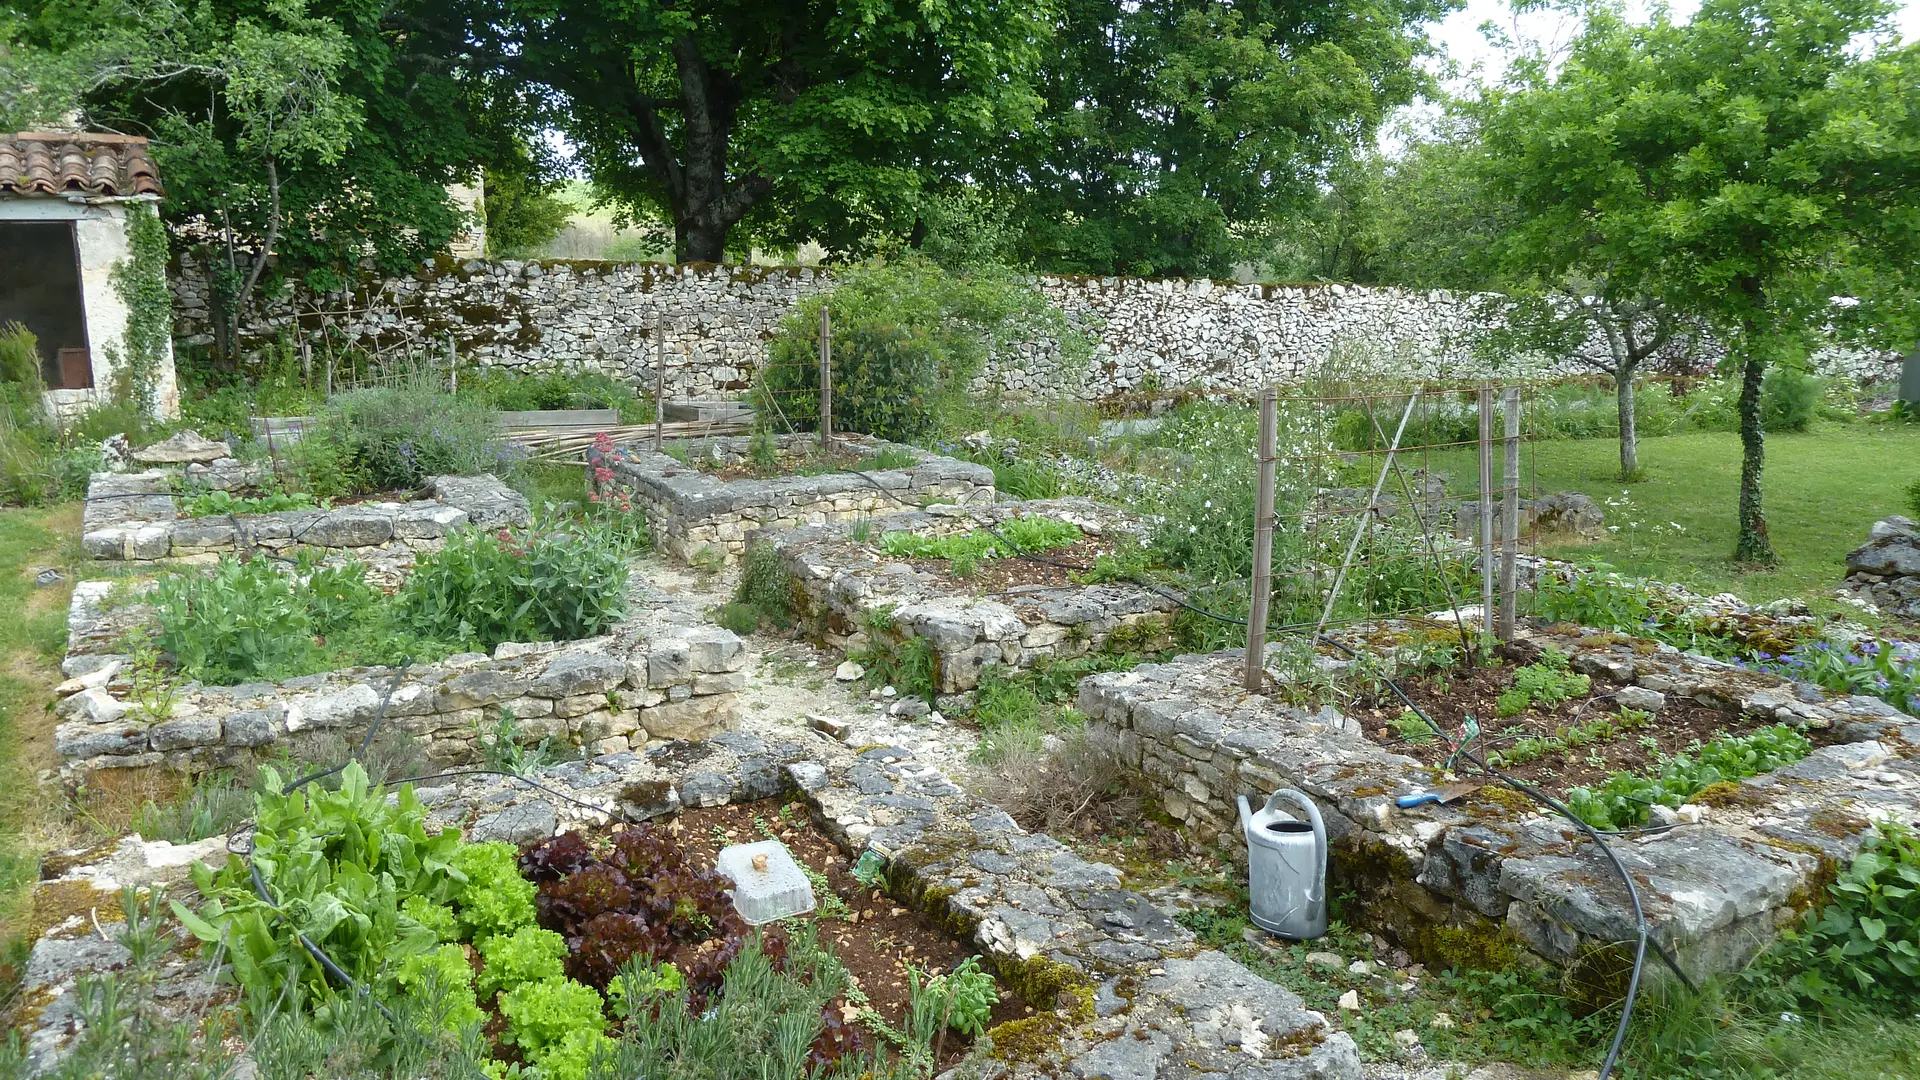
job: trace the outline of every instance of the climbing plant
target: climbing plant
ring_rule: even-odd
[[[129,312],[120,348],[109,352],[121,385],[115,389],[136,402],[143,413],[151,415],[157,410],[161,365],[169,348],[172,329],[171,300],[166,275],[168,249],[166,232],[153,205],[139,202],[128,206],[127,227],[130,255],[112,270],[112,284]]]

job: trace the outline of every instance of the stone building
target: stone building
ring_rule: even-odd
[[[80,411],[104,399],[127,382],[120,376],[132,366],[129,331],[140,316],[131,309],[121,280],[135,257],[130,214],[155,214],[163,191],[145,138],[111,134],[21,133],[0,135],[0,325],[19,322],[37,337],[49,408],[59,415]],[[178,397],[166,311],[147,316],[161,321],[145,366],[153,411],[162,416],[178,415]]]

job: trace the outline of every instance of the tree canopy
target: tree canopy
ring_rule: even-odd
[[[570,138],[594,183],[635,213],[672,222],[680,259],[712,261],[753,244],[787,248],[814,239],[837,251],[859,251],[876,235],[908,232],[918,200],[939,178],[954,176],[1006,132],[1024,127],[1039,105],[1032,83],[1052,30],[1044,0],[949,5],[873,0],[836,4],[735,0],[695,5],[645,0],[474,0],[458,23],[474,26],[474,53],[489,75],[532,84],[549,96],[548,120]]]
[[[1045,270],[1094,274],[1223,275],[1262,248],[1263,233],[1277,215],[1309,204],[1329,169],[1364,145],[1390,110],[1412,99],[1425,83],[1414,62],[1428,47],[1419,23],[1451,9],[1453,0],[1313,0],[1303,3],[1251,2],[1228,5],[1192,0],[1064,0],[1056,43],[1037,85],[1045,105],[1032,129],[1012,131],[977,175],[1018,196],[1015,222],[1030,260]]]

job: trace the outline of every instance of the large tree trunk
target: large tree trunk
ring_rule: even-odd
[[[676,259],[680,262],[701,262],[718,263],[723,261],[728,228],[724,225],[716,227],[694,221],[681,220],[676,222]]]
[[[1634,382],[1635,372],[1633,366],[1623,365],[1616,377],[1616,387],[1619,423],[1619,455],[1622,481],[1631,480],[1639,475],[1637,459],[1637,421]]]
[[[1764,431],[1761,412],[1761,389],[1767,361],[1766,352],[1755,339],[1753,328],[1750,322],[1743,330],[1743,367],[1741,391],[1738,400],[1739,428],[1743,453],[1738,506],[1738,537],[1734,558],[1739,564],[1772,565],[1777,557],[1771,546],[1762,501],[1762,476],[1764,464]]]

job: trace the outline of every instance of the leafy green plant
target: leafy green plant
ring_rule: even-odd
[[[484,965],[476,988],[482,998],[499,991],[513,989],[525,984],[560,979],[564,976],[563,963],[567,955],[566,941],[558,933],[528,924],[508,933],[495,934],[478,939],[477,947]]]
[[[624,615],[628,573],[624,547],[599,526],[576,522],[551,522],[525,529],[465,530],[448,537],[441,549],[421,555],[396,600],[400,613],[418,634],[436,639],[478,644],[488,650],[505,641],[571,640],[601,633]]]
[[[525,457],[500,440],[495,413],[481,403],[423,384],[403,387],[357,390],[336,396],[297,445],[294,460],[304,488],[317,494],[334,493],[309,484],[331,485],[340,482],[316,475],[317,467],[330,463],[343,475],[380,489],[419,487],[430,476],[448,474],[511,473]],[[316,452],[325,455],[309,461],[307,454]]]
[[[352,977],[382,987],[408,957],[425,954],[440,945],[437,933],[400,913],[402,896],[480,903],[480,895],[460,882],[453,862],[463,845],[455,829],[430,836],[424,830],[426,810],[407,786],[390,801],[380,788],[372,787],[358,762],[349,762],[335,792],[307,787],[286,795],[279,772],[263,766],[256,804],[252,865],[259,868],[268,898],[258,895],[248,863],[235,853],[217,873],[196,862],[192,879],[205,900],[196,912],[175,901],[171,910],[202,943],[223,949],[236,979],[247,991],[271,994],[290,979],[302,982],[316,995],[327,995],[327,978],[295,936],[306,935]]]
[[[280,674],[298,666],[315,650],[313,617],[296,593],[293,577],[278,570],[270,559],[244,561],[224,555],[209,575],[183,574],[161,578],[151,593],[157,629],[154,641],[189,677],[217,683],[233,683]]]
[[[1430,725],[1411,710],[1404,710],[1400,715],[1389,722],[1390,726],[1402,741],[1417,744],[1432,741],[1436,736]]]
[[[477,1026],[486,1018],[475,997],[474,974],[464,950],[458,944],[443,944],[433,950],[408,956],[401,962],[395,975],[395,984],[404,993],[433,993],[439,995],[446,1009],[443,1021],[448,1028],[456,1031],[469,1026]]]
[[[895,558],[922,558],[977,562],[983,559],[1010,557],[1019,554],[1033,554],[1068,546],[1079,541],[1084,534],[1070,523],[1038,515],[1009,518],[993,531],[978,529],[965,533],[932,536],[902,531],[882,533],[877,546],[883,553]]]
[[[1885,822],[1828,889],[1827,903],[1807,913],[1802,926],[1786,935],[1781,949],[1799,970],[1789,980],[1793,994],[1832,1005],[1849,996],[1897,1010],[1907,1008],[1920,990],[1920,835],[1897,822]]]
[[[1567,671],[1569,657],[1549,648],[1539,661],[1515,670],[1513,686],[1499,696],[1496,702],[1496,713],[1502,717],[1514,716],[1536,706],[1549,707],[1588,692],[1591,684],[1590,676]]]
[[[191,494],[180,501],[180,516],[190,518],[224,515],[255,514],[318,508],[325,508],[325,504],[307,493],[270,491],[257,496],[235,496],[229,492],[220,490],[208,490]]]
[[[715,620],[738,633],[750,633],[765,626],[781,630],[789,629],[793,623],[794,583],[775,547],[771,543],[760,542],[749,545],[742,561],[741,575],[731,602],[723,607]]]
[[[1906,488],[1907,509],[1914,518],[1920,519],[1920,477],[1918,477]]]
[[[520,985],[500,995],[498,1006],[508,1025],[501,1041],[517,1046],[534,1063],[542,1063],[550,1053],[566,1044],[571,1036],[584,1031],[598,1036],[604,1032],[606,1021],[601,994],[590,987],[562,977]]]
[[[925,1007],[930,1015],[944,1018],[946,1025],[963,1034],[976,1037],[984,1032],[999,997],[993,975],[980,967],[978,956],[969,956],[948,973],[932,976],[919,985],[920,993],[926,996]],[[910,978],[917,982],[918,972],[910,972]],[[917,999],[914,1008],[917,1013],[921,1007]]]
[[[535,885],[520,875],[517,866],[517,852],[513,846],[499,841],[458,845],[447,860],[450,868],[459,877],[452,895],[460,927],[474,941],[484,941],[493,936],[510,935],[535,922]]]
[[[1575,787],[1568,792],[1565,803],[1576,816],[1598,829],[1622,829],[1645,823],[1651,805],[1662,805],[1676,809],[1709,784],[1734,781],[1767,772],[1803,759],[1812,749],[1809,739],[1784,724],[1760,728],[1744,736],[1722,736],[1703,745],[1695,754],[1678,754],[1665,765],[1658,777],[1642,777],[1626,771],[1613,772],[1599,788]]]

